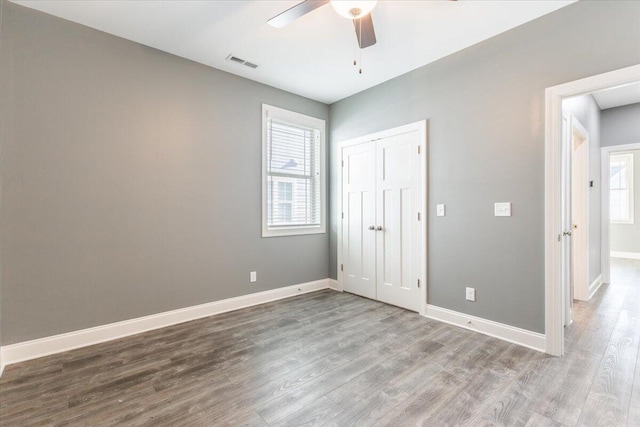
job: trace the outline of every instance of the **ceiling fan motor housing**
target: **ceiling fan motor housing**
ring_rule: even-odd
[[[267,21],[269,24],[277,28],[281,28],[312,11],[330,2],[334,10],[341,16],[353,21],[359,47],[363,49],[376,44],[376,38],[372,18],[370,13],[376,5],[377,0],[305,0],[300,3],[279,14]]]
[[[358,19],[368,14],[375,6],[378,0],[358,0],[354,1],[350,0],[331,0],[331,4],[337,13],[342,16],[349,19]]]

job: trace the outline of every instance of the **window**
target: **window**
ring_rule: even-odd
[[[610,219],[612,223],[634,224],[633,175],[634,168],[633,161],[633,153],[623,153],[619,154],[610,154]]]
[[[266,237],[305,234],[324,233],[326,229],[325,222],[325,179],[324,175],[325,161],[325,121],[263,104],[263,183],[262,236]]]

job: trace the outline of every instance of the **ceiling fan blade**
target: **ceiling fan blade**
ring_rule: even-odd
[[[359,46],[362,49],[366,48],[375,44],[376,44],[376,38],[371,13],[370,13],[365,16],[359,19],[354,19],[353,21]]]
[[[267,21],[268,24],[277,28],[281,28],[308,13],[328,3],[331,0],[306,0],[296,5],[274,17]]]

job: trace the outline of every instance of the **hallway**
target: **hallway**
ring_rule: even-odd
[[[568,421],[576,417],[575,411],[581,412],[579,425],[623,425],[626,419],[629,426],[640,425],[640,356],[639,352],[640,330],[640,260],[611,258],[611,284],[604,284],[590,302],[574,301],[574,323],[565,331],[565,362],[570,362],[564,371],[549,386],[561,383],[563,392],[556,396],[557,400],[552,418],[572,425]],[[585,401],[583,406],[574,404],[580,401]],[[546,415],[551,415],[548,408]]]

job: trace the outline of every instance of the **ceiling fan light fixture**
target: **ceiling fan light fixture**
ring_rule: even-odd
[[[358,19],[370,13],[376,5],[377,0],[361,0],[357,1],[347,0],[331,0],[331,5],[338,14],[348,19]]]

